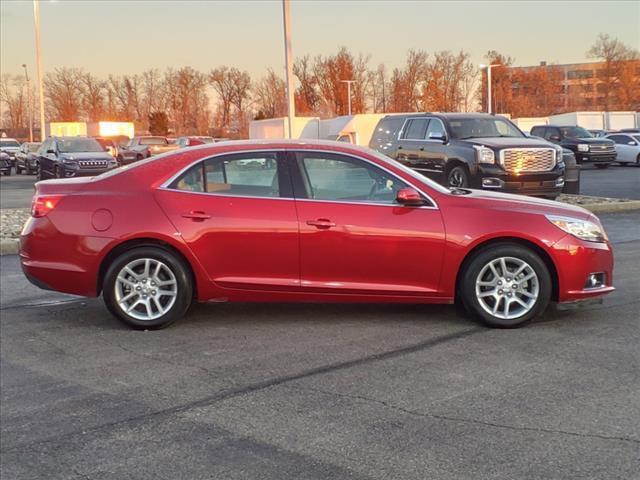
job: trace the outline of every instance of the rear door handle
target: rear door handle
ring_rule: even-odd
[[[191,211],[187,213],[183,213],[181,216],[184,218],[191,219],[194,221],[203,221],[211,218],[211,215],[209,215],[202,211]]]
[[[328,229],[336,226],[335,223],[327,219],[321,218],[322,219],[312,220],[308,220],[307,219],[306,224],[310,226],[314,226],[319,229]]]

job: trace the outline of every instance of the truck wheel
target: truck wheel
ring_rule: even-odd
[[[18,165],[16,164],[15,168],[16,170],[16,174],[19,175],[22,173],[22,168]]]
[[[601,169],[605,169],[609,168],[610,164],[606,163],[607,164],[602,163],[599,163],[595,164],[596,168]]]
[[[447,181],[447,186],[455,188],[462,188],[469,187],[470,183],[469,172],[465,167],[461,166],[456,166],[448,172]]]
[[[460,275],[461,298],[466,308],[488,326],[501,328],[512,328],[521,326],[545,311],[551,296],[551,277],[547,266],[535,252],[518,244],[506,242],[492,245],[481,250],[472,257]]]
[[[61,169],[57,166],[55,167],[54,168],[54,178],[63,178],[63,174],[61,173]]]
[[[106,305],[111,313],[125,323],[136,329],[157,329],[166,327],[183,316],[192,302],[193,284],[189,268],[182,260],[172,253],[164,249],[156,247],[139,247],[125,252],[113,261],[106,272],[104,279],[103,297]]]

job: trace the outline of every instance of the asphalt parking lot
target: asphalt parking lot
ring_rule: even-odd
[[[624,198],[640,200],[640,168],[633,166],[623,166],[613,165],[609,169],[599,170],[589,166],[585,166],[581,173],[581,193],[587,195],[604,196],[616,198]],[[8,177],[0,176],[0,208],[29,208],[34,190],[35,175],[14,175]]]
[[[640,439],[640,284],[640,212],[601,215],[616,249],[615,291],[603,304],[569,312],[550,311],[543,319],[519,330],[491,330],[475,324],[451,306],[209,304],[196,306],[186,318],[164,331],[133,332],[109,316],[100,300],[76,298],[35,289],[20,274],[16,255],[0,257],[2,280],[0,288],[1,428],[2,478],[11,479],[456,479],[638,479]]]

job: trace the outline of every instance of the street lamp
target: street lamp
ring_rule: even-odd
[[[357,82],[354,80],[340,80],[341,83],[345,83],[347,84],[348,96],[348,115],[351,116],[351,84]]]
[[[294,88],[293,79],[293,63],[292,46],[291,33],[290,10],[290,0],[283,0],[283,13],[284,35],[285,60],[286,66],[286,85],[287,93],[288,115],[288,139],[292,138],[293,119],[295,118]]]
[[[31,94],[30,84],[30,80],[28,75],[27,66],[26,64],[21,64],[24,69],[27,91],[28,114],[29,122],[29,141],[33,143],[33,108]]]
[[[40,138],[43,143],[46,137],[45,124],[44,102],[43,81],[43,73],[41,53],[40,28],[40,21],[39,0],[33,0],[35,36],[36,44],[36,60],[39,96],[40,116]]]
[[[502,65],[500,64],[496,64],[486,65],[482,64],[478,66],[482,69],[487,69],[487,109],[489,114],[493,113],[492,112],[492,89],[491,72],[492,68],[497,67]]]

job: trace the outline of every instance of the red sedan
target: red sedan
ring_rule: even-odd
[[[602,296],[612,291],[612,248],[598,219],[582,208],[527,197],[462,189],[446,189],[396,162],[373,151],[337,142],[223,142],[164,154],[93,177],[37,182],[31,217],[22,231],[20,256],[24,272],[32,283],[47,289],[93,297],[102,294],[109,311],[134,328],[161,328],[182,317],[193,301],[258,301],[451,303],[460,299],[471,313],[493,327],[518,327],[543,312],[550,301],[571,303]]]

